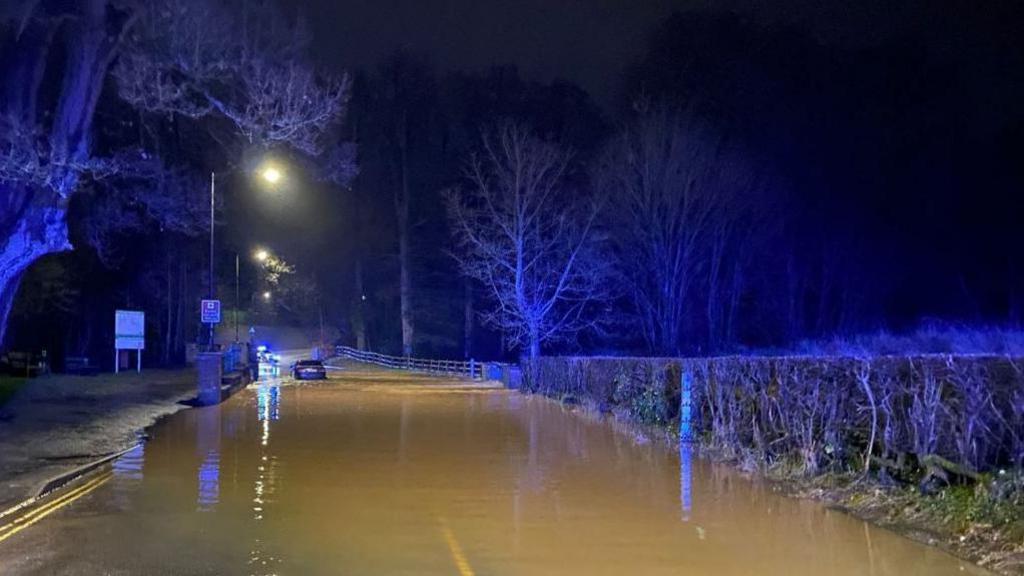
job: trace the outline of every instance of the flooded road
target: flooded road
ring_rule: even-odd
[[[640,443],[604,423],[577,415],[548,400],[500,390],[478,390],[409,381],[388,382],[386,373],[335,374],[327,384],[253,386],[220,406],[183,411],[152,428],[150,441],[116,461],[110,470],[95,475],[46,517],[0,542],[0,574],[282,574],[413,574],[500,575],[504,574],[867,575],[985,574],[945,554],[809,502],[786,499],[721,467]]]

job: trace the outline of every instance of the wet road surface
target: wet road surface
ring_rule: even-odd
[[[220,406],[189,410],[172,416],[151,429],[151,440],[101,471],[15,516],[0,520],[0,574],[260,574],[473,574],[898,575],[985,574],[981,569],[814,503],[784,498],[723,468],[635,441],[604,422],[574,414],[548,400],[500,390],[476,389],[418,377],[395,378],[388,373],[347,371],[322,384],[294,385],[285,378],[250,387]]]

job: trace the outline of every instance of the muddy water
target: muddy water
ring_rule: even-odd
[[[116,462],[110,479],[98,489],[0,545],[0,574],[494,574],[879,575],[982,574],[980,570],[942,553],[810,503],[783,498],[724,469],[640,443],[602,423],[571,414],[550,401],[507,392],[334,384],[322,386],[264,386],[243,392],[222,406],[185,411],[156,426],[148,443]]]

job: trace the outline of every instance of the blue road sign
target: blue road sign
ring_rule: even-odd
[[[202,300],[201,305],[201,323],[216,324],[221,322],[221,302],[218,300]]]

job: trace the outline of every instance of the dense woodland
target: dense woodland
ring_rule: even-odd
[[[0,68],[7,78],[34,72],[34,108],[25,112],[18,82],[5,82],[0,169],[0,237],[15,237],[18,217],[43,194],[14,206],[15,189],[47,190],[66,213],[67,242],[42,252],[19,272],[3,347],[106,358],[115,307],[147,310],[151,363],[180,364],[186,344],[203,338],[195,311],[206,292],[208,173],[230,166],[220,183],[216,293],[234,307],[235,253],[239,253],[242,324],[328,325],[331,339],[384,352],[426,356],[493,358],[539,353],[708,354],[791,347],[796,343],[884,330],[905,331],[929,322],[1016,327],[1024,318],[1024,267],[1016,238],[1024,171],[1024,52],[1012,38],[993,37],[975,44],[970,27],[951,49],[903,37],[865,46],[824,41],[801,29],[751,23],[730,12],[677,13],[652,31],[644,55],[625,70],[607,71],[620,79],[614,103],[599,106],[583,89],[566,82],[539,83],[522,77],[513,65],[445,74],[417,54],[398,50],[374,67],[328,75],[306,56],[302,19],[287,13],[272,30],[261,27],[270,5],[251,12],[260,40],[197,72],[198,65],[163,69],[178,46],[145,27],[160,24],[140,5],[86,1],[101,29],[124,34],[94,77],[95,109],[78,120],[89,134],[69,149],[90,148],[89,158],[120,158],[130,149],[159,164],[111,171],[76,160],[61,176],[30,177],[11,169],[40,137],[14,138],[18,110],[43,134],[52,159],[59,127],[50,112],[68,103],[68,65],[81,47],[80,31],[65,22],[61,3],[32,3],[31,11],[2,13]],[[207,77],[232,71],[243,85],[245,70],[289,70],[306,71],[312,106],[299,93],[293,105],[318,109],[318,134],[284,135],[245,115],[274,84],[237,88]],[[290,167],[288,190],[257,192],[244,174],[257,154],[269,151]],[[158,101],[142,83],[153,74],[189,96]],[[251,262],[250,251],[258,245],[270,245],[279,268]],[[33,69],[20,49],[30,45],[42,52]],[[176,3],[221,14],[208,0]],[[282,110],[290,100],[279,95],[266,109]]]

